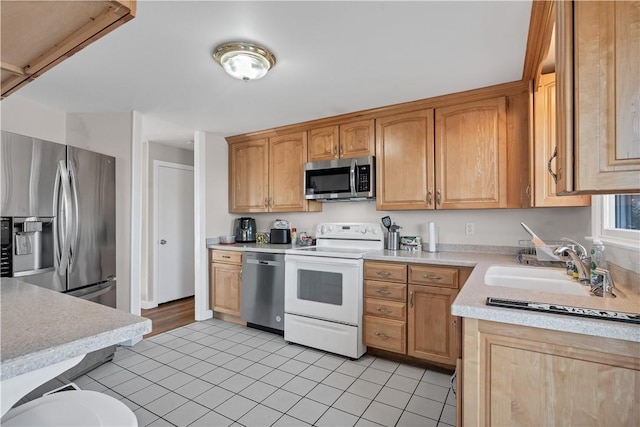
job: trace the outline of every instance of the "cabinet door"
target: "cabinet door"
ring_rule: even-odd
[[[241,265],[212,263],[210,275],[211,285],[211,306],[214,311],[240,316],[241,292]]]
[[[309,131],[308,151],[308,161],[311,162],[315,161],[332,160],[337,159],[339,155],[338,149],[339,143],[339,130],[338,126],[329,126],[327,127],[319,128]]]
[[[457,327],[453,322],[451,314],[451,306],[458,291],[455,289],[416,285],[409,285],[408,334],[408,355],[419,358],[448,365],[455,366],[458,355],[457,348]]]
[[[269,149],[267,138],[258,140],[236,143],[229,145],[229,210],[234,213],[253,212],[267,212],[268,191]]]
[[[613,2],[556,2],[557,65],[558,89],[558,121],[562,147],[559,151],[559,182],[558,192],[562,194],[574,192],[589,194],[603,193],[607,194],[640,192],[640,132],[637,127],[640,120],[640,72],[640,1],[617,1]]]
[[[375,155],[375,123],[373,119],[370,120],[363,120],[346,123],[339,126],[340,136],[340,158],[349,158],[365,156],[371,156]]]
[[[435,139],[436,175],[436,200],[437,208],[450,209],[496,208],[506,207],[507,175],[507,147],[506,102],[504,96],[491,99],[436,109]]]
[[[555,173],[557,166],[556,158],[557,154],[556,133],[556,88],[555,73],[541,75],[534,97],[534,120],[535,126],[534,130],[533,187],[533,201],[535,207],[586,206],[591,205],[591,197],[587,195],[583,196],[556,196],[556,181],[549,171],[549,167]]]
[[[269,138],[270,147],[269,156],[269,187],[270,191],[269,208],[270,212],[301,212],[307,210],[307,202],[304,196],[304,167],[307,157],[307,132],[301,132],[287,135]]]
[[[434,209],[433,199],[434,151],[434,130],[433,108],[410,113],[400,114],[376,119],[377,187],[376,205],[378,210],[411,210]]]

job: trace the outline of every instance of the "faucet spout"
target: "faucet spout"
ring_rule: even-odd
[[[570,256],[574,263],[578,271],[578,279],[581,283],[585,284],[590,284],[591,280],[591,258],[586,255],[586,251],[581,251],[580,256],[573,247],[566,245],[557,247],[554,251],[554,255],[559,255],[565,252]]]

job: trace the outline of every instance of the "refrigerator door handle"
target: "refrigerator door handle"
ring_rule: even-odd
[[[61,165],[59,164],[57,168],[54,184],[53,201],[53,212],[56,217],[53,221],[54,254],[54,265],[56,270],[59,270],[61,258],[61,248],[60,246],[62,242],[61,231],[59,225],[60,205],[59,201],[61,196],[60,192],[61,170]]]
[[[65,294],[88,300],[94,299],[97,297],[106,293],[110,292],[117,284],[112,281],[106,281],[98,284],[100,286],[94,286],[75,291],[68,292]]]
[[[70,259],[69,268],[70,272],[74,270],[75,262],[77,258],[76,251],[78,245],[79,229],[78,195],[77,186],[77,176],[74,163],[70,160],[68,163],[69,168],[70,184],[71,189],[69,198],[73,203],[73,226],[71,230],[69,258]]]
[[[59,267],[61,271],[67,270],[69,261],[69,256],[71,240],[70,236],[72,225],[71,200],[71,192],[69,180],[69,174],[64,160],[60,160],[59,163],[62,188],[62,194],[64,198],[64,221],[65,225],[64,234],[63,247],[61,252],[60,263]],[[56,214],[61,217],[62,210],[61,208]]]

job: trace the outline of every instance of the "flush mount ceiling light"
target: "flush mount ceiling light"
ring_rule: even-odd
[[[214,49],[213,56],[215,60],[219,63],[228,74],[235,78],[244,80],[245,82],[262,78],[276,64],[276,59],[274,55],[265,48],[251,43],[243,42],[230,42],[218,46]]]

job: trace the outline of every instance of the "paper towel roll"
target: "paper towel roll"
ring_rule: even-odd
[[[428,232],[429,236],[428,249],[429,252],[436,252],[436,242],[435,223],[433,222],[429,222],[428,225]]]

